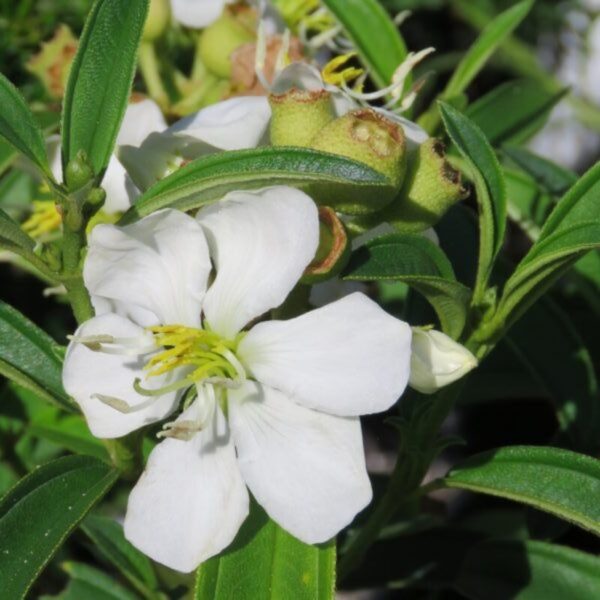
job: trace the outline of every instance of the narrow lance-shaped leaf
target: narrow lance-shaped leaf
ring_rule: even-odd
[[[504,600],[508,598],[518,598],[522,600],[587,600],[600,597],[600,558],[568,547],[533,540],[525,541],[489,540],[474,546],[467,555],[459,573],[456,583],[456,589],[469,598],[492,600]]]
[[[10,82],[7,78],[0,74],[0,136],[35,164],[47,178],[52,178],[46,153],[44,139],[40,128],[20,93]]]
[[[519,143],[525,141],[541,127],[554,106],[562,99],[567,91],[551,92],[540,86],[537,82],[530,80],[517,80],[504,83],[496,88],[473,103],[466,109],[465,113],[475,124],[479,126],[492,145],[499,146],[508,143]]]
[[[431,304],[436,311],[444,331],[455,338],[459,337],[465,325],[471,292],[468,288],[456,281],[451,265],[441,249],[422,236],[391,234],[370,241],[355,251],[344,274],[344,279],[349,280],[370,281],[395,280],[404,282],[423,295]]]
[[[59,405],[66,410],[73,411],[73,406],[62,386],[62,363],[56,351],[57,344],[44,332],[37,327],[16,310],[7,304],[0,301],[0,368],[0,374],[33,391],[40,396]]]
[[[567,271],[583,254],[592,249],[600,247],[600,205],[597,201],[600,193],[600,163],[587,172],[571,189],[557,205],[547,220],[537,241],[519,265],[506,285],[493,327],[498,327],[502,323],[509,325],[515,322],[523,313],[559,276]]]
[[[0,209],[0,246],[15,252],[29,254],[34,249],[34,242],[9,215]]]
[[[91,162],[95,175],[100,178],[108,164],[128,101],[135,70],[137,50],[148,10],[148,0],[96,0],[88,16],[70,72],[63,105],[62,139],[63,169],[81,150],[85,151]]]
[[[505,184],[500,166],[493,150],[481,130],[466,117],[448,104],[441,103],[440,108],[448,134],[457,148],[468,164],[471,176],[474,180],[479,208],[480,238],[478,271],[474,295],[475,304],[481,300],[491,274],[495,259],[503,244],[507,217]]]
[[[540,509],[600,535],[600,505],[597,501],[600,490],[600,461],[591,457],[558,448],[515,446],[486,452],[473,456],[453,469],[443,482],[445,486],[506,498]]]
[[[386,87],[391,84],[394,72],[407,56],[406,46],[395,24],[377,0],[323,0],[324,4],[338,20],[369,71],[376,84],[381,87]]]
[[[54,461],[38,469],[23,479],[0,500],[0,578],[4,597],[14,599],[23,598],[42,570],[59,548],[62,543],[87,513],[107,492],[117,479],[119,473],[100,461],[88,457],[72,456]]]
[[[381,208],[381,203],[392,199],[396,191],[385,176],[364,164],[336,155],[300,148],[260,148],[262,149],[224,152],[198,159],[158,182],[144,193],[123,217],[121,223],[127,223],[166,207],[189,211],[221,198],[229,191],[255,189],[275,185],[288,185],[306,190],[316,202],[323,200],[330,205],[343,204],[339,209],[345,211],[355,207],[355,212],[370,212]]]
[[[491,56],[523,20],[532,8],[534,0],[525,0],[516,4],[494,18],[482,32],[475,42],[469,49],[454,72],[442,95],[442,99],[449,99],[463,92],[485,65]]]
[[[293,537],[268,518],[261,508],[254,504],[249,515],[232,546],[221,555],[202,564],[197,572],[195,600],[254,600],[258,598],[265,600],[276,600],[287,598],[298,600],[333,600],[335,583],[335,542],[331,542],[316,546],[306,545]]]

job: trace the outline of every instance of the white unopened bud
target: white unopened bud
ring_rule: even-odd
[[[458,380],[477,366],[477,359],[469,350],[442,332],[430,329],[413,328],[411,366],[409,385],[416,390],[425,394],[430,394]]]

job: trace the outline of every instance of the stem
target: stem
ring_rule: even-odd
[[[150,42],[142,42],[139,49],[139,64],[142,75],[150,96],[156,101],[164,111],[170,106],[169,97],[164,87],[155,50],[154,44]]]
[[[87,241],[84,227],[78,231],[71,231],[64,227],[63,234],[63,276],[62,280],[67,290],[67,294],[73,310],[76,320],[80,324],[94,316],[94,312],[88,291],[85,287],[81,273],[80,263],[81,251]]]

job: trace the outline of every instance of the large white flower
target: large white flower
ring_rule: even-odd
[[[247,487],[274,520],[305,543],[324,542],[346,526],[371,499],[371,489],[365,466],[359,415],[387,410],[405,390],[409,375],[411,330],[360,292],[288,321],[256,321],[284,301],[315,254],[318,242],[318,217],[315,205],[305,193],[282,186],[257,191],[229,193],[222,201],[200,211],[196,219],[175,210],[163,210],[127,226],[98,225],[92,232],[83,274],[98,314],[78,329],[68,349],[63,373],[64,386],[80,405],[95,436],[118,437],[168,416],[182,404],[182,413],[162,429],[165,439],[151,452],[146,469],[130,496],[125,523],[126,538],[152,558],[179,571],[189,571],[230,544],[248,512]]]

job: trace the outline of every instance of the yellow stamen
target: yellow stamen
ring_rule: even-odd
[[[355,52],[350,52],[334,58],[325,65],[322,70],[322,76],[324,81],[328,84],[338,86],[347,85],[363,75],[364,71],[362,68],[358,68],[351,66],[344,66],[358,54]]]
[[[22,225],[23,230],[29,235],[35,239],[39,238],[46,234],[53,233],[59,231],[62,224],[62,218],[54,202],[46,200],[33,200],[33,213]]]
[[[144,368],[148,371],[148,377],[158,376],[181,367],[195,367],[186,379],[195,382],[211,378],[236,380],[241,376],[239,363],[235,365],[230,358],[235,352],[243,334],[239,334],[234,340],[225,340],[216,333],[206,329],[198,329],[180,325],[152,326],[147,329],[155,336],[155,344],[163,350],[152,356]]]

